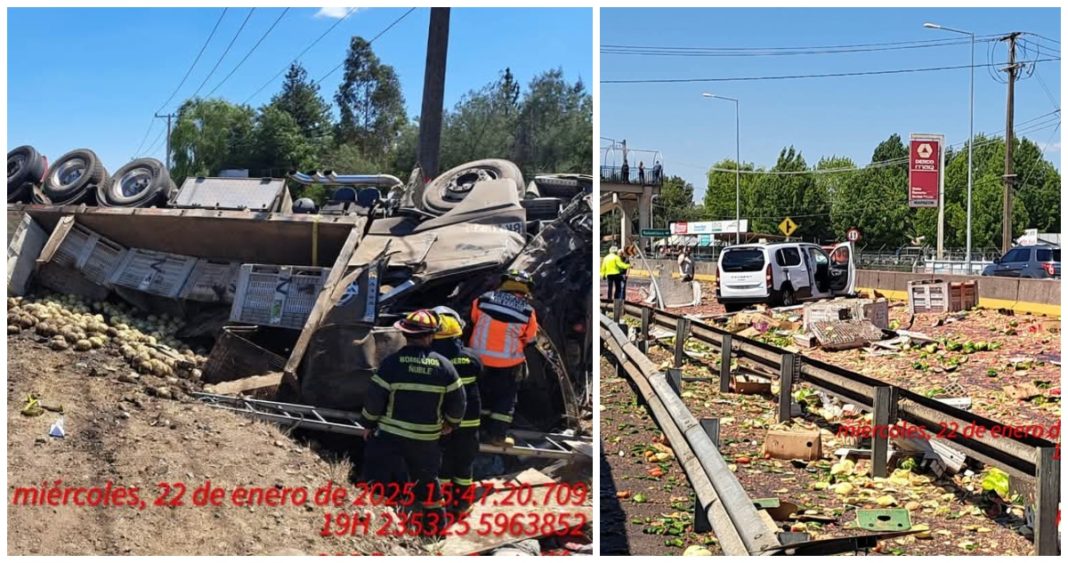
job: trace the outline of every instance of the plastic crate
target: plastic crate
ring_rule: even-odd
[[[207,383],[217,383],[239,379],[246,377],[279,372],[283,371],[287,359],[258,345],[251,340],[259,329],[255,327],[237,327],[225,326],[203,367],[202,380]]]
[[[35,267],[37,258],[49,236],[28,214],[23,214],[21,218],[16,224],[15,229],[9,238],[7,269],[8,295],[22,295],[26,292]]]
[[[978,287],[976,281],[952,282],[936,279],[931,280],[915,280],[907,283],[910,313],[923,313],[928,312],[947,313],[970,309],[978,305]]]
[[[311,267],[246,264],[241,267],[230,317],[231,321],[263,326],[273,326],[301,330],[313,308],[329,272],[329,268]]]
[[[196,264],[197,258],[187,256],[139,249],[130,249],[122,263],[112,276],[111,284],[169,298],[177,298],[182,288]]]
[[[241,266],[240,262],[233,262],[204,259],[198,259],[179,294],[180,299],[217,303],[232,303]]]
[[[43,286],[58,292],[98,300],[107,297],[111,277],[124,260],[128,252],[126,248],[76,223],[73,217],[63,217],[59,222],[46,243],[38,260],[37,281]]]

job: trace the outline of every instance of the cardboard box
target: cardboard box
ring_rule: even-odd
[[[818,429],[811,430],[768,430],[765,440],[764,452],[774,458],[786,460],[799,459],[810,461],[818,459],[822,456],[821,436]]]

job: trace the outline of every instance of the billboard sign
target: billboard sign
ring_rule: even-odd
[[[942,182],[942,153],[944,142],[943,135],[934,135],[912,134],[910,138],[909,161],[909,178],[908,199],[910,207],[938,207]]]
[[[738,222],[732,220],[726,221],[715,221],[693,222],[678,221],[670,224],[671,234],[682,235],[706,235],[726,233],[747,232],[748,224],[748,220],[742,220]],[[740,227],[736,229],[736,224]]]

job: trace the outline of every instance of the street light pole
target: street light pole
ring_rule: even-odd
[[[736,244],[740,244],[740,168],[741,164],[740,159],[740,117],[739,100],[734,98],[720,96],[705,92],[702,97],[720,99],[730,101],[735,104],[736,112],[736,208]]]
[[[923,27],[931,29],[938,29],[968,35],[971,39],[971,64],[969,118],[968,165],[968,174],[966,216],[966,249],[965,268],[967,273],[971,275],[972,249],[972,200],[973,178],[972,154],[974,141],[974,80],[975,66],[974,57],[975,33],[951,28],[932,23],[925,23]]]

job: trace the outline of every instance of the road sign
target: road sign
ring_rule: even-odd
[[[787,237],[791,236],[796,230],[798,226],[790,217],[786,217],[778,226],[779,230]]]
[[[941,178],[943,137],[939,135],[923,135],[913,134],[910,139],[909,168],[909,185],[908,198],[910,207],[938,207],[940,194]]]
[[[669,225],[671,234],[682,235],[720,234],[724,233],[747,232],[748,228],[748,219],[742,219],[739,221],[730,220],[722,221],[698,221],[692,222],[680,221],[674,222]]]
[[[852,227],[847,230],[846,236],[847,234],[847,241],[855,243],[861,239],[861,234],[860,230],[855,227]]]
[[[641,229],[640,234],[644,237],[665,237],[670,235],[670,231],[667,229]]]

